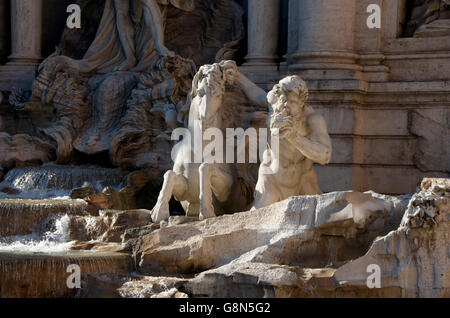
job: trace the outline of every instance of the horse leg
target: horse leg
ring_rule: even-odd
[[[211,218],[216,216],[213,204],[213,191],[219,201],[222,202],[226,201],[230,193],[233,182],[233,177],[229,174],[218,168],[217,165],[204,163],[199,167],[200,183],[200,219]]]
[[[154,223],[158,223],[170,217],[169,202],[173,194],[178,198],[182,198],[187,191],[188,187],[187,181],[184,176],[178,174],[173,171],[168,171],[164,176],[164,181],[162,189],[160,193],[156,204],[152,211],[152,220]]]

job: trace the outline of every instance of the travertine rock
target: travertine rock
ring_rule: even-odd
[[[319,297],[331,297],[335,296],[335,290],[338,285],[336,281],[331,278],[336,270],[331,268],[319,269],[306,269],[275,264],[255,263],[231,263],[216,269],[202,273],[197,277],[187,282],[183,285],[183,289],[192,297],[245,298],[260,298],[264,297],[273,298],[296,298]]]
[[[450,184],[448,179],[424,179],[421,190],[410,201],[399,228],[384,236],[377,237],[366,254],[341,266],[315,267],[314,269],[297,266],[278,265],[261,259],[249,262],[238,259],[219,267],[202,273],[184,285],[182,289],[191,296],[206,297],[450,297],[450,266],[448,246],[449,246],[450,212],[449,194]],[[368,288],[367,281],[372,272],[368,271],[369,265],[378,265],[380,269],[380,288]],[[398,212],[404,210],[406,200],[392,201],[387,197],[371,194],[379,198],[390,201]],[[397,227],[393,223],[390,227]],[[333,250],[338,253],[343,251]]]
[[[54,146],[50,143],[37,137],[22,134],[11,136],[9,134],[0,132],[0,149],[2,150],[0,153],[0,164],[4,167],[8,167],[33,165],[47,163],[54,160]]]
[[[108,230],[108,226],[102,217],[90,216],[78,216],[70,219],[69,224],[69,234],[70,240],[83,242],[87,242],[97,240]],[[74,249],[78,249],[78,245],[74,245]]]
[[[119,191],[109,187],[106,187],[102,193],[97,193],[90,195],[84,200],[95,209],[101,209],[126,210],[136,209],[135,191],[130,187],[123,188]]]
[[[96,191],[93,187],[89,186],[85,187],[84,187],[73,189],[70,193],[70,198],[74,200],[77,199],[84,199],[96,193]]]
[[[129,281],[122,285],[118,290],[121,296],[127,298],[187,298],[188,295],[179,291],[178,288],[184,284],[186,280],[178,278],[160,277],[146,277],[140,279],[136,278]]]
[[[154,229],[159,228],[156,224],[151,224],[151,218],[150,211],[146,210],[129,210],[125,211],[109,210],[101,210],[98,216],[84,216],[74,217],[70,219],[69,228],[69,235],[71,240],[81,241],[73,248],[83,247],[83,242],[88,242],[93,240],[101,242],[109,242],[118,243],[122,242],[122,236],[129,231],[137,230],[144,231],[147,226]],[[130,235],[128,235],[126,239],[130,239]]]
[[[136,227],[130,228],[125,230],[124,234],[122,236],[122,242],[127,244],[124,248],[126,250],[132,251],[133,247],[136,243],[136,240],[141,237],[151,233],[156,230],[160,228],[160,224],[151,223],[148,225],[140,227]]]
[[[119,212],[117,211],[102,211],[101,215],[106,224],[107,223],[109,227],[107,231],[102,235],[102,241],[109,242],[122,242],[122,235],[129,229],[141,228],[146,226],[151,223],[151,216],[150,211],[146,210],[130,210],[128,211]]]
[[[335,274],[336,280],[341,281],[341,287],[346,290],[355,292],[362,290],[369,295],[396,297],[450,297],[450,208],[450,179],[423,179],[421,191],[414,195],[409,203],[408,208],[398,229],[381,238],[377,239],[366,255],[339,268]],[[370,263],[381,266],[381,289],[368,292],[366,287],[367,267]]]
[[[327,266],[336,267],[365,254],[375,237],[386,234],[399,226],[407,200],[390,197],[378,198],[374,195],[350,192],[338,192],[319,196],[294,197],[268,207],[250,212],[224,216],[203,221],[165,227],[139,239],[135,252],[139,270],[144,273],[198,273],[231,262],[261,262],[275,264],[319,268]]]

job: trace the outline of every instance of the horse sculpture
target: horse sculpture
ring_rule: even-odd
[[[185,138],[176,145],[172,155],[174,162],[174,167],[164,175],[164,183],[156,204],[152,211],[152,220],[157,223],[170,217],[169,202],[173,195],[182,205],[188,216],[202,219],[214,217],[221,214],[239,212],[249,210],[252,202],[255,183],[257,176],[253,179],[242,172],[237,164],[199,162],[192,160],[196,155],[195,137],[192,138]],[[239,97],[224,98],[227,90],[233,86],[233,71],[237,65],[232,61],[225,61],[218,64],[206,65],[202,66],[194,78],[191,92],[188,99],[189,115],[186,121],[190,136],[194,136],[200,132],[203,134],[208,128],[218,128],[224,133],[227,127],[244,127],[237,125],[242,123],[233,123],[232,114],[255,113],[256,109],[249,107],[244,111],[236,111],[235,104],[242,106],[242,102],[236,101]],[[203,149],[210,143],[202,139]],[[234,104],[227,105],[227,101]]]

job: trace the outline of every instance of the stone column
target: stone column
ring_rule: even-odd
[[[11,53],[7,64],[0,66],[0,90],[8,91],[18,87],[26,90],[30,90],[36,75],[38,65],[42,59],[41,53],[42,45],[42,14],[43,0],[11,0]]]
[[[329,70],[328,75],[334,72],[331,70],[345,70],[347,73],[361,70],[356,64],[358,56],[354,51],[355,41],[355,30],[356,0],[290,0],[299,2],[293,7],[297,10],[297,17],[289,19],[291,23],[297,23],[296,28],[298,36],[296,45],[291,45],[291,47],[295,47],[297,51],[289,53],[289,69],[294,70],[303,70],[313,74],[315,70],[319,70],[318,74],[325,75],[324,70]],[[342,73],[336,78],[343,78]]]
[[[279,33],[280,0],[248,0],[248,54],[246,57],[247,62],[245,66],[273,66],[277,64],[278,37]]]
[[[42,59],[41,53],[42,45],[42,10],[43,0],[11,0],[11,42],[12,52],[9,58],[9,64],[24,65],[37,65]]]
[[[0,61],[2,61],[9,53],[8,51],[7,53],[8,44],[7,42],[9,38],[9,33],[7,25],[8,18],[7,6],[7,2],[5,1],[0,1]]]

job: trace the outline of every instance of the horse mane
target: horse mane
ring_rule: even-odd
[[[230,128],[240,128],[247,129],[251,127],[258,128],[266,127],[267,110],[258,105],[256,105],[250,101],[241,88],[236,85],[226,85],[222,104],[220,112],[222,117],[223,127]],[[187,127],[189,113],[192,102],[197,95],[198,91],[198,84],[203,76],[212,69],[221,66],[218,64],[208,64],[201,67],[195,75],[193,79],[192,86],[187,98],[186,103],[179,111],[178,121]],[[255,120],[256,119],[259,115],[259,119]],[[221,74],[223,80],[223,74]]]

